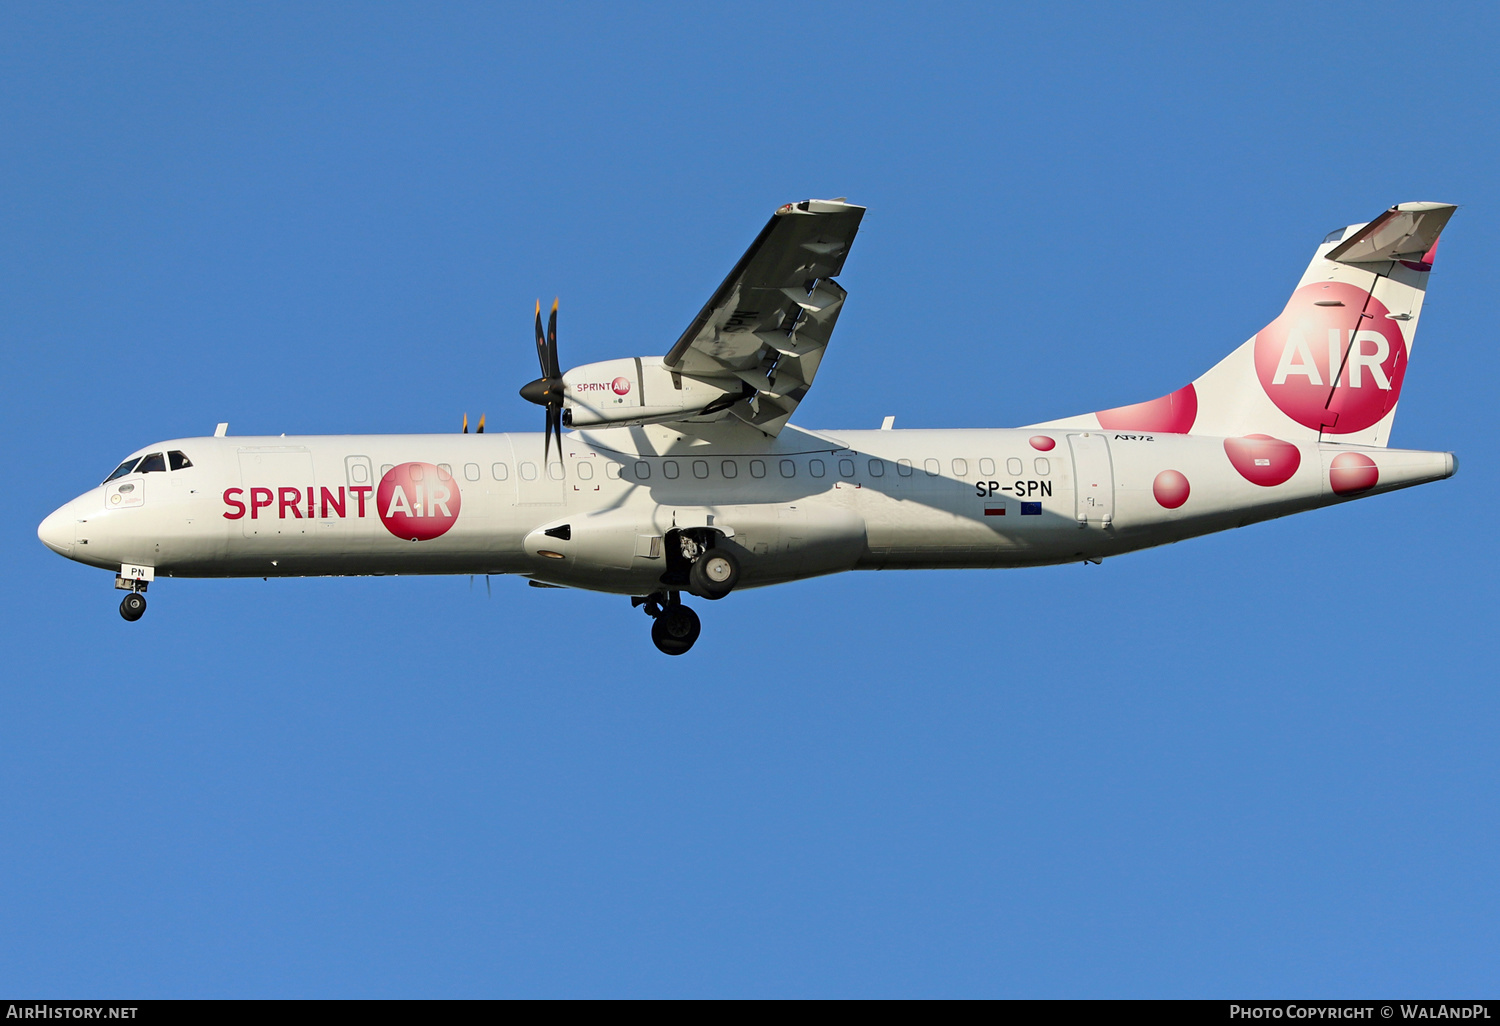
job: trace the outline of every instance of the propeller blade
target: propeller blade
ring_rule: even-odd
[[[557,345],[557,320],[559,301],[556,297],[549,318],[546,341],[549,361],[547,369],[543,372],[548,376],[555,379],[561,377]]]
[[[462,429],[463,433],[468,433],[468,420],[466,411],[463,415],[463,427]]]
[[[484,433],[485,427],[485,414],[482,413],[479,419],[477,426],[476,433]]]
[[[541,314],[540,300],[536,300],[535,337],[541,375],[544,379],[550,376],[545,334],[544,336]]]
[[[550,464],[550,446],[552,435],[552,429],[554,412],[553,408],[549,405],[546,411],[546,417],[544,433],[544,473]]]

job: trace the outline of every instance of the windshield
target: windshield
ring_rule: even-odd
[[[128,474],[140,459],[139,457],[132,457],[121,464],[106,478],[104,484]]]
[[[159,452],[144,456],[137,466],[136,472],[143,474],[153,472],[166,472],[166,464],[163,454]]]

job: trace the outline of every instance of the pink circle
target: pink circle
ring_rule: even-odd
[[[1254,350],[1255,369],[1265,392],[1277,407],[1302,426],[1342,435],[1363,430],[1379,422],[1397,403],[1407,361],[1407,346],[1398,323],[1388,318],[1388,307],[1359,287],[1341,281],[1310,284],[1296,291],[1279,317],[1256,335]],[[1337,373],[1339,386],[1335,391],[1332,375]]]
[[[1052,450],[1056,445],[1055,440],[1049,437],[1038,435],[1030,438],[1029,443],[1034,449],[1045,452]]]
[[[447,532],[456,521],[461,507],[461,494],[457,483],[448,472],[430,463],[408,462],[394,467],[381,478],[376,495],[377,512],[384,526],[398,538],[414,541],[430,540]]]
[[[1294,444],[1262,434],[1255,434],[1240,438],[1227,438],[1223,444],[1227,456],[1234,468],[1248,481],[1259,486],[1270,487],[1282,484],[1291,478],[1300,466],[1300,450]]]
[[[1379,477],[1378,467],[1370,457],[1362,453],[1344,452],[1334,457],[1330,464],[1330,485],[1333,492],[1339,495],[1352,495],[1371,489],[1378,483]]]
[[[1101,426],[1107,430],[1174,433],[1189,433],[1195,421],[1198,405],[1195,387],[1191,383],[1174,392],[1154,400],[1129,406],[1100,411],[1095,414]]]
[[[1186,476],[1175,470],[1166,470],[1159,473],[1153,481],[1153,495],[1158,504],[1167,509],[1177,509],[1186,502],[1190,494],[1190,486]]]
[[[612,388],[616,395],[626,395],[630,390],[631,384],[628,378],[621,376],[615,378],[612,383]]]

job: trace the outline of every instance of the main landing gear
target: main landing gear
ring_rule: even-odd
[[[668,655],[679,655],[689,651],[701,633],[701,621],[697,614],[689,607],[682,605],[677,591],[657,593],[645,598],[632,598],[633,605],[644,607],[646,613],[653,618],[650,637],[659,650]]]
[[[691,648],[701,634],[701,621],[693,610],[681,604],[680,595],[682,590],[700,598],[717,600],[729,595],[740,579],[740,565],[731,545],[722,545],[719,533],[711,530],[694,529],[670,532],[667,537],[667,569],[661,578],[663,589],[649,596],[632,598],[632,605],[643,608],[653,620],[651,637],[658,650],[670,655],[681,655]]]
[[[690,594],[710,600],[718,600],[728,595],[738,583],[740,572],[739,560],[729,546],[718,544],[722,541],[717,532],[698,530],[684,530],[668,536],[668,568],[661,582],[669,587],[685,585]]]

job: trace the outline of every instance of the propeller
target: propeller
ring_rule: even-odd
[[[481,413],[476,429],[476,433],[484,433],[485,427],[485,415]],[[469,433],[469,426],[467,413],[463,414],[463,433]]]
[[[544,465],[550,462],[550,442],[555,432],[561,456],[562,438],[561,433],[564,389],[557,352],[556,331],[558,302],[555,298],[545,334],[543,330],[540,302],[536,304],[535,334],[537,350],[542,376],[520,388],[521,398],[546,408],[546,441],[544,445]]]

